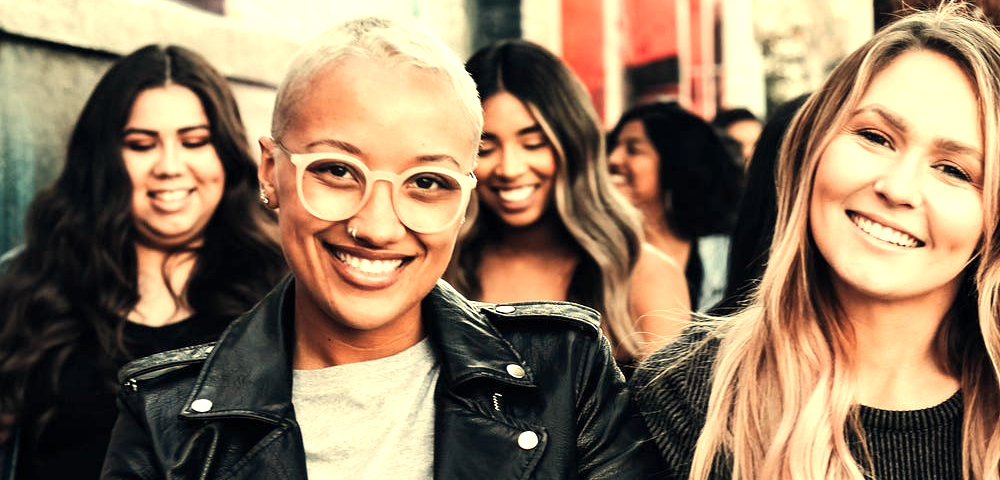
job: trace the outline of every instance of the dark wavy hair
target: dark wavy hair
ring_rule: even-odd
[[[225,191],[205,230],[201,244],[194,248],[198,258],[185,289],[177,294],[198,314],[235,316],[246,310],[267,292],[285,271],[282,254],[274,235],[274,217],[257,202],[256,166],[236,102],[225,78],[199,55],[182,47],[150,45],[121,58],[103,75],[83,108],[69,140],[65,164],[54,184],[38,193],[27,211],[24,248],[9,264],[0,282],[0,310],[6,316],[0,328],[0,412],[23,413],[27,385],[47,385],[52,391],[33,393],[43,398],[53,392],[69,356],[86,348],[99,351],[98,365],[108,371],[109,388],[114,388],[114,364],[130,357],[122,335],[125,317],[138,301],[136,232],[132,215],[132,184],[122,158],[122,133],[137,95],[147,89],[176,83],[197,94],[210,124],[211,140],[225,171]],[[30,429],[42,426],[53,413],[51,406]]]
[[[760,119],[749,110],[741,107],[740,108],[726,109],[718,111],[711,123],[716,127],[724,129],[737,122],[744,121],[750,121],[761,122]]]
[[[731,238],[726,290],[723,301],[716,305],[710,313],[716,315],[735,313],[749,302],[766,268],[777,212],[775,173],[779,150],[785,133],[795,114],[808,98],[808,94],[803,94],[780,105],[766,122],[758,139],[750,162],[747,167],[744,194]]]
[[[624,126],[634,120],[640,121],[659,158],[660,199],[664,206],[667,224],[672,233],[683,239],[693,241],[689,261],[684,267],[692,305],[698,305],[704,273],[698,254],[696,238],[705,235],[730,233],[734,225],[742,194],[744,175],[741,155],[731,140],[706,121],[685,109],[675,102],[654,102],[633,107],[624,113],[608,136],[608,145],[614,147]]]
[[[615,145],[623,127],[632,120],[640,120],[660,159],[659,179],[662,190],[661,197],[666,207],[668,225],[673,233],[684,239],[690,240],[703,235],[729,233],[734,225],[742,191],[743,177],[742,165],[722,139],[718,131],[707,122],[674,102],[657,102],[635,106],[625,112],[609,135],[609,145]]]
[[[510,93],[524,103],[539,123],[553,147],[557,165],[553,203],[548,214],[555,214],[566,231],[565,241],[577,247],[581,259],[572,276],[567,299],[593,307],[601,312],[605,326],[614,344],[633,354],[638,351],[634,324],[628,312],[629,279],[641,249],[641,222],[638,213],[612,185],[604,149],[604,134],[589,95],[582,83],[560,59],[539,45],[523,40],[504,40],[478,50],[466,63],[466,68],[476,83],[481,99],[485,100],[500,92]],[[477,275],[484,248],[502,227],[501,220],[489,209],[473,202],[472,211],[460,238],[445,278],[468,296],[476,299],[480,293],[480,283]]]

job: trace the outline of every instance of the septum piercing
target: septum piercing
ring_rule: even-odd
[[[356,237],[357,232],[357,228],[354,226],[349,226],[348,228],[348,232],[351,237],[356,241],[357,241],[357,235]]]

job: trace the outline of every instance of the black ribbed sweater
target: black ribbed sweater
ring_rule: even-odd
[[[650,356],[635,373],[630,382],[630,388],[655,442],[669,467],[665,479],[686,479],[698,436],[704,424],[710,390],[711,367],[718,349],[718,340],[702,342],[706,334],[705,328],[690,328],[678,340]],[[881,480],[944,480],[961,479],[961,435],[963,406],[961,394],[957,393],[940,405],[917,411],[889,411],[860,406],[859,414],[873,462],[874,473],[869,478]],[[716,469],[712,478],[728,478],[729,474]],[[859,449],[855,449],[855,458],[859,458]],[[691,354],[696,345],[702,346]],[[671,367],[665,374],[664,367]]]

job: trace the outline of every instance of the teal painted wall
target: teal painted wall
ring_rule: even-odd
[[[50,185],[62,168],[65,146],[73,125],[90,91],[111,62],[111,55],[66,48],[41,42],[29,41],[0,33],[0,253],[22,242],[24,214],[37,189]]]

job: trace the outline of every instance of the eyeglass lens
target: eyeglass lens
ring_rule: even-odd
[[[377,180],[385,180],[392,184],[393,205],[401,222],[414,231],[423,232],[437,231],[445,227],[458,216],[463,205],[463,190],[456,173],[439,167],[412,168],[400,175],[384,172],[370,172],[361,163],[355,164],[339,159],[316,159],[305,168],[300,179],[304,202],[315,214],[329,221],[341,221],[357,213],[368,199]]]

